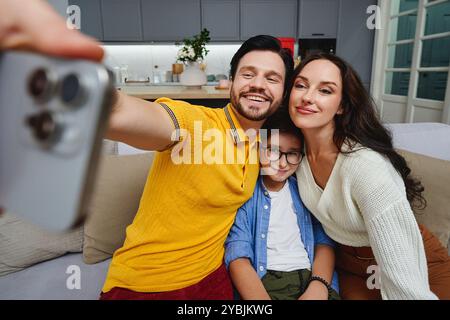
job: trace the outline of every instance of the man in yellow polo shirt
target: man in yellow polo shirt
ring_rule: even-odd
[[[232,286],[223,263],[224,243],[234,220],[237,209],[251,197],[259,172],[257,135],[252,137],[249,132],[256,132],[262,125],[267,117],[274,113],[281,104],[294,66],[290,53],[281,47],[278,40],[270,36],[256,36],[246,41],[235,54],[231,62],[231,103],[221,109],[207,108],[165,98],[150,102],[118,94],[111,116],[107,138],[121,141],[139,148],[158,151],[147,179],[137,214],[133,222],[127,229],[124,245],[114,254],[101,295],[101,299],[233,299]]]

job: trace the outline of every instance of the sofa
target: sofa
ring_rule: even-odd
[[[104,154],[101,160],[94,193],[89,209],[92,216],[81,229],[70,235],[71,239],[67,243],[72,249],[62,248],[53,252],[57,257],[28,266],[24,264],[12,272],[0,277],[0,299],[98,299],[111,259],[112,252],[121,245],[125,236],[125,227],[131,222],[138,205],[140,192],[143,187],[152,159],[153,153],[146,153],[121,143],[109,143],[108,151],[104,146]],[[432,209],[424,214],[417,214],[418,222],[423,223],[439,236],[442,243],[448,247],[450,243],[450,142],[450,125],[435,123],[423,123],[419,124],[395,124],[387,125],[393,134],[395,147],[403,152],[415,175],[422,179],[426,188],[428,205]],[[2,227],[0,218],[0,263],[8,267],[1,244],[2,239],[8,236]],[[31,250],[29,254],[40,257],[50,252],[46,247]],[[18,242],[13,247],[19,256],[26,249]],[[50,240],[46,242],[62,243],[57,237]],[[116,199],[125,192],[129,192],[123,197],[130,200]],[[107,215],[120,215],[115,221]],[[122,217],[120,212],[127,212],[128,217]],[[77,274],[79,276],[75,282],[73,276]],[[103,240],[98,234],[103,232]],[[113,190],[106,193],[105,189]],[[101,210],[103,216],[98,215]],[[13,228],[11,223],[9,230]]]

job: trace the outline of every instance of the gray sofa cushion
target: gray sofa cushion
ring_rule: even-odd
[[[68,254],[59,258],[37,264],[24,270],[1,277],[0,278],[0,300],[11,299],[35,299],[46,300],[51,299],[74,300],[94,300],[98,299],[104,282],[111,259],[102,262],[94,265],[87,265],[83,261],[81,252],[76,254]],[[70,281],[76,273],[80,275],[80,288],[68,289],[67,284],[69,278],[69,287],[73,287],[74,282]],[[74,272],[69,266],[79,266],[79,272]],[[69,269],[70,273],[65,273]]]

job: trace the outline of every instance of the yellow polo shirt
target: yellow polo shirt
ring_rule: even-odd
[[[137,214],[132,224],[127,227],[125,244],[114,254],[102,292],[107,292],[114,287],[126,288],[138,292],[163,292],[184,288],[197,283],[220,267],[223,262],[225,240],[233,223],[237,209],[251,197],[257,180],[259,168],[257,155],[259,143],[254,139],[248,139],[239,125],[231,105],[221,108],[208,108],[166,98],[156,100],[169,113],[177,130],[173,137],[180,141],[166,150],[156,154],[144,188]]]

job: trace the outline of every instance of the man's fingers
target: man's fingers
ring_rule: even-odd
[[[58,32],[50,33],[43,35],[36,35],[36,37],[42,37],[37,41],[32,43],[32,49],[44,53],[51,55],[69,58],[79,58],[100,61],[103,59],[104,52],[103,50],[96,41],[82,34],[75,30],[69,30],[67,28]]]
[[[104,53],[98,42],[93,39],[82,34],[76,30],[71,30],[67,28],[65,20],[55,12],[49,4],[41,0],[30,1],[16,0],[6,0],[1,2],[12,15],[0,17],[0,49],[13,49],[34,51],[45,54],[62,57],[87,59],[95,61],[101,61],[103,57]]]
[[[34,50],[46,54],[69,58],[82,58],[97,61],[101,61],[103,57],[103,50],[95,40],[86,36],[75,30],[68,29],[65,20],[53,11],[47,3],[39,3],[45,11],[35,19],[31,20],[27,19],[25,31],[31,35],[32,42],[29,46]]]
[[[21,30],[11,30],[5,35],[1,44],[0,49],[12,49],[38,52],[38,53],[61,57],[86,59],[96,61],[101,61],[104,54],[103,50],[96,41],[85,36],[74,30],[67,29],[62,32],[61,31],[59,37],[56,32],[53,32],[45,34],[28,33]]]

